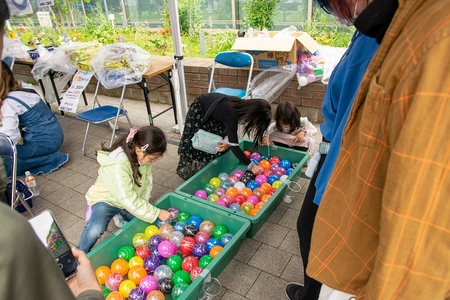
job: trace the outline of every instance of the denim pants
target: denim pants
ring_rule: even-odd
[[[92,211],[91,216],[84,229],[81,236],[79,244],[77,248],[87,253],[90,251],[97,241],[106,230],[108,225],[111,220],[116,214],[120,213],[126,221],[129,221],[135,217],[130,213],[124,209],[121,209],[103,202],[98,202],[92,206]]]

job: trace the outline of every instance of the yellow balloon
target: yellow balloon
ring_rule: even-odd
[[[282,182],[279,180],[277,180],[272,183],[272,188],[275,188],[276,189],[282,185]]]
[[[136,284],[131,280],[127,279],[122,282],[119,287],[119,291],[125,298],[129,298],[128,297],[132,289],[136,288]]]
[[[141,266],[141,268],[144,264],[144,260],[141,257],[137,256],[135,256],[131,258],[128,263],[130,269],[136,266]]]
[[[159,234],[159,228],[155,225],[149,225],[145,230],[144,234],[145,234],[146,239],[149,240],[153,235],[158,234]]]

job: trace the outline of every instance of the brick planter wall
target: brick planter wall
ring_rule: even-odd
[[[302,115],[307,116],[310,121],[320,123],[323,121],[321,110],[323,98],[326,86],[319,82],[312,83],[300,89],[295,77],[290,84],[277,100],[272,103],[275,104],[285,101],[290,101],[297,105]],[[197,96],[207,93],[209,81],[210,68],[214,59],[202,58],[194,58],[188,57],[183,60],[187,95],[189,105]],[[245,88],[246,82],[248,75],[247,71],[224,68],[219,68],[219,80],[215,83],[219,87],[221,82],[231,86]],[[171,103],[169,88],[170,87],[166,86],[149,94],[150,100],[162,103]],[[29,67],[16,64],[14,67],[14,73],[17,78],[29,82],[36,82],[31,75]],[[125,97],[131,99],[139,99],[143,100],[143,90],[136,85],[127,86]],[[151,90],[165,83],[163,79],[157,76],[147,81],[147,87]],[[121,89],[108,90],[102,87],[101,86],[99,94],[120,97]],[[93,78],[87,89],[87,92],[94,93],[97,80]],[[261,72],[256,69],[253,73],[253,77]]]

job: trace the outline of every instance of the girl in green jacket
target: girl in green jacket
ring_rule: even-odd
[[[158,217],[163,221],[167,221],[170,216],[169,212],[157,208],[149,203],[153,184],[153,180],[151,171],[153,163],[166,151],[167,145],[165,136],[160,128],[153,126],[146,126],[137,130],[132,128],[129,133],[121,136],[115,141],[111,148],[107,148],[103,142],[102,150],[98,152],[97,160],[100,165],[97,179],[95,183],[86,194],[87,203],[92,209],[77,248],[88,253],[106,229],[110,221],[115,215],[119,215],[128,221],[135,217],[150,223],[154,222]]]

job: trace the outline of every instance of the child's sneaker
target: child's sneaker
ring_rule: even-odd
[[[119,228],[121,228],[128,223],[123,217],[121,214],[116,214],[113,218],[114,224]]]

